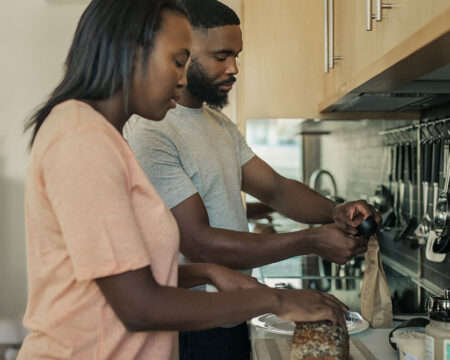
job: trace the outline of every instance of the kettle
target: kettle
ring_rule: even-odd
[[[450,289],[446,289],[444,292],[444,295],[431,297],[428,297],[425,304],[426,310],[430,318],[430,319],[439,321],[450,322]]]

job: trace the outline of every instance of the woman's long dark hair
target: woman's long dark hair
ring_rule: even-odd
[[[31,147],[39,129],[53,108],[60,103],[70,99],[103,100],[113,96],[120,87],[123,91],[125,104],[128,104],[128,94],[132,75],[133,61],[137,48],[142,46],[144,70],[147,68],[149,55],[156,35],[161,26],[163,10],[173,11],[188,18],[184,8],[174,0],[92,0],[84,12],[78,24],[70,50],[65,63],[65,73],[62,80],[44,104],[38,108],[25,125],[25,131],[32,129]]]

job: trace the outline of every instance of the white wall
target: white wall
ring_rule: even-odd
[[[88,0],[0,0],[1,9],[0,14],[0,171],[0,322],[8,321],[19,328],[26,304],[26,265],[24,219],[24,183],[28,158],[26,149],[29,136],[22,134],[24,120],[45,98],[57,83],[62,73],[62,66],[79,18],[87,4]],[[224,2],[236,10],[240,14],[241,0],[225,0]],[[226,111],[230,117],[234,118],[234,103]],[[2,335],[0,330],[0,343]]]
[[[52,0],[1,0],[0,23],[0,163],[0,320],[8,320],[19,326],[26,304],[26,265],[23,204],[24,200],[24,184],[27,161],[27,153],[26,149],[28,137],[22,134],[23,121],[55,86],[62,72],[62,66],[78,20],[88,1]]]

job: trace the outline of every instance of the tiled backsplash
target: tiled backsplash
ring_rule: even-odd
[[[336,179],[338,191],[338,195],[348,200],[368,198],[374,194],[378,185],[382,183],[388,186],[387,154],[383,145],[383,137],[378,134],[382,131],[411,124],[407,121],[389,120],[364,120],[356,122],[344,122],[336,130],[336,124],[332,124],[334,129],[330,135],[322,136],[321,141],[321,167],[331,172]],[[450,288],[450,253],[442,263],[434,263],[425,259],[424,250],[412,250],[408,242],[401,242],[382,243],[383,251],[391,258],[413,271],[418,273],[418,251],[422,251],[423,259],[422,271],[423,277],[441,288]],[[414,207],[416,213],[417,209],[416,203]],[[407,208],[410,205],[405,203]]]

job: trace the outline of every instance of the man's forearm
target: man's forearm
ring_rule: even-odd
[[[247,203],[247,207],[246,211],[248,220],[249,219],[258,219],[266,216],[275,210],[271,208],[271,207],[263,203]]]
[[[210,283],[208,275],[208,267],[211,264],[202,264],[197,263],[193,264],[185,264],[179,265],[178,270],[178,287],[183,288],[190,288],[201,285],[208,284]]]
[[[333,213],[336,203],[323,196],[300,182],[290,179],[282,178],[277,191],[272,198],[270,205],[280,213],[298,222],[310,224],[325,224],[333,222]]]
[[[189,242],[181,241],[181,252],[193,262],[209,262],[229,267],[233,269],[242,270],[254,268],[286,259],[295,256],[315,253],[315,248],[320,236],[317,229],[308,229],[296,232],[277,234],[257,234],[245,232],[240,232],[209,227],[196,234],[196,241],[195,246],[190,247],[185,245]]]

